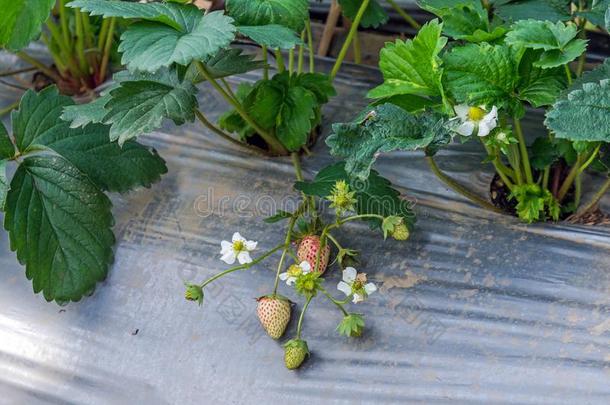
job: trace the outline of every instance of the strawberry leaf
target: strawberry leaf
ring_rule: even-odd
[[[122,62],[132,71],[144,71],[153,72],[163,67],[168,67],[174,63],[185,66],[194,60],[204,60],[229,45],[234,38],[236,29],[232,18],[225,16],[221,11],[205,14],[201,11],[185,13],[185,28],[181,30],[158,22],[138,22],[129,26],[122,36],[119,51],[123,53]]]
[[[271,25],[251,26],[238,26],[237,28],[238,32],[262,46],[266,46],[272,49],[291,49],[298,45],[302,44],[301,39],[291,29],[275,24],[269,24]]]
[[[359,25],[364,28],[375,28],[387,22],[389,18],[389,16],[377,0],[370,0],[369,4],[366,9]],[[339,4],[341,5],[342,12],[344,16],[353,21],[355,18],[362,4],[363,0],[339,0]]]
[[[376,214],[384,217],[395,216],[402,217],[409,228],[413,225],[415,217],[408,202],[400,198],[400,193],[392,187],[390,181],[380,176],[375,170],[371,170],[369,177],[365,182],[349,176],[345,168],[345,162],[339,162],[323,168],[311,182],[295,182],[295,189],[309,195],[324,198],[330,195],[337,181],[344,180],[350,185],[350,189],[356,192],[356,212],[361,215],[366,214]],[[382,221],[377,219],[367,221],[373,226],[381,230]]]
[[[569,21],[571,18],[570,8],[571,0],[511,0],[500,2],[494,7],[495,13],[507,21],[515,21],[531,19],[534,15],[538,20],[559,21]]]
[[[326,142],[334,156],[346,158],[345,169],[350,175],[362,180],[366,180],[379,152],[390,152],[396,150],[413,150],[426,148],[431,142],[441,137],[451,138],[449,130],[444,124],[444,119],[433,113],[414,115],[393,104],[383,104],[365,112],[354,122],[342,124],[334,124],[332,134],[328,137]]]
[[[51,10],[55,4],[55,0],[11,0],[1,2],[2,13],[0,11],[0,48],[4,47],[12,51],[17,51],[27,46],[29,42],[35,39],[40,35],[42,25],[49,17]]]
[[[374,98],[383,98],[401,94],[412,94],[426,96],[438,96],[442,94],[441,78],[444,71],[440,67],[441,62],[438,55],[448,40],[441,36],[442,25],[437,20],[433,20],[424,26],[413,40],[397,40],[393,43],[388,43],[381,51],[379,65],[384,77],[384,83],[369,92],[367,97]]]
[[[15,154],[15,149],[13,144],[9,137],[9,135],[5,127],[1,121],[0,124],[0,159],[8,159],[12,158]]]
[[[34,292],[43,292],[45,299],[60,302],[77,301],[84,295],[91,292],[97,283],[106,277],[108,267],[113,259],[112,246],[115,240],[111,228],[113,224],[110,200],[81,172],[64,159],[56,156],[37,156],[25,158],[15,173],[7,196],[4,226],[10,236],[12,250],[16,251],[19,262],[26,266],[26,276],[33,281]]]
[[[245,26],[257,25],[255,26],[274,24],[281,25],[299,33],[304,29],[306,21],[308,17],[309,5],[307,0],[226,0],[226,9],[229,16],[233,17],[238,25]]]
[[[553,23],[549,21],[539,21],[538,20],[521,20],[514,24],[511,31],[506,35],[506,41],[510,46],[544,50],[538,61],[534,62],[535,66],[543,68],[551,68],[563,65],[570,62],[582,54],[586,49],[586,41],[581,39],[577,39],[578,30],[576,26],[570,24],[566,25],[561,22]]]
[[[533,107],[539,107],[553,104],[562,91],[566,88],[567,82],[565,72],[561,67],[547,69],[539,68],[533,64],[539,57],[541,51],[527,50],[521,59],[519,67],[519,74],[521,78],[517,87],[518,97],[522,100],[529,102]]]
[[[598,82],[610,78],[610,59],[606,59],[603,63],[599,65],[594,69],[586,72],[579,78],[575,80],[571,86],[567,89],[566,93],[568,93],[582,88],[585,83]]]
[[[564,98],[557,101],[547,113],[545,123],[548,128],[554,132],[557,138],[564,138],[575,141],[586,141],[590,142],[597,141],[610,142],[610,79],[583,84],[581,89],[572,91]]]

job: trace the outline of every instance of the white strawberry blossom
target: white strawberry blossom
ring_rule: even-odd
[[[460,135],[466,136],[470,136],[475,133],[480,137],[486,137],[493,129],[497,127],[497,123],[498,111],[496,106],[492,107],[491,111],[487,111],[485,106],[479,106],[457,105],[454,108],[456,114],[462,123],[456,130]]]
[[[375,284],[371,282],[367,283],[367,277],[365,273],[357,273],[356,269],[352,267],[348,267],[343,270],[343,280],[338,283],[337,288],[347,296],[352,296],[352,303],[358,303],[364,301],[369,295],[378,290]]]
[[[296,281],[299,276],[306,274],[311,272],[311,264],[307,261],[302,261],[299,265],[294,264],[289,267],[286,272],[280,274],[279,277],[282,281],[285,281],[288,286],[292,286]]]
[[[236,260],[241,264],[246,264],[252,262],[249,252],[253,251],[257,246],[257,241],[249,241],[242,237],[239,232],[234,232],[231,242],[223,240],[221,243],[221,260],[228,264],[233,264]]]

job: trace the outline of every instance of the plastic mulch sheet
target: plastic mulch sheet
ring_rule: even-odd
[[[304,321],[304,334],[313,355],[298,372],[285,370],[281,344],[264,336],[255,314],[255,297],[271,291],[276,258],[250,271],[231,275],[209,288],[202,308],[183,299],[183,281],[200,280],[227,268],[219,259],[219,242],[238,230],[267,249],[283,241],[284,226],[264,224],[260,217],[296,202],[290,160],[255,158],[193,124],[178,128],[170,126],[140,139],[156,148],[168,162],[169,173],[151,189],[113,196],[117,241],[115,265],[92,296],[62,308],[35,294],[10,248],[6,232],[0,236],[0,403],[183,403],[187,404],[324,403],[538,403],[607,404],[610,400],[610,229],[559,224],[525,226],[513,218],[483,211],[445,189],[427,168],[421,153],[400,153],[381,157],[377,168],[415,202],[419,226],[408,243],[384,241],[364,224],[351,224],[338,238],[350,247],[363,251],[362,269],[379,285],[381,290],[354,311],[365,313],[368,329],[360,340],[348,340],[335,334],[340,312],[323,300],[314,301]],[[365,104],[363,96],[379,76],[373,71],[354,69],[338,80],[339,95],[325,108],[325,133],[332,122],[352,119]],[[439,155],[439,165],[456,178],[473,183],[484,195],[492,172],[480,164],[484,157],[477,143],[453,146]],[[303,164],[308,177],[333,160],[321,141]],[[227,106],[208,91],[200,98],[201,107],[215,119]],[[326,276],[330,289],[341,279],[335,266]],[[2,88],[2,98],[16,96]],[[293,319],[287,338],[297,326]],[[301,303],[287,288],[284,292]]]

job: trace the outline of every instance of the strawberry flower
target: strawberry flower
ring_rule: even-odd
[[[352,303],[358,303],[363,301],[371,294],[373,293],[378,289],[374,283],[367,283],[367,277],[365,273],[357,273],[356,269],[352,267],[347,267],[343,272],[343,280],[338,283],[337,288],[348,297],[353,296]]]
[[[475,133],[480,137],[486,137],[493,129],[497,127],[497,121],[498,111],[496,106],[492,107],[491,111],[488,112],[484,106],[475,106],[471,107],[466,105],[458,105],[454,107],[455,112],[462,123],[456,130],[460,135],[466,136],[470,136]]]
[[[304,274],[307,274],[311,272],[311,264],[307,261],[303,261],[299,264],[294,264],[289,267],[286,272],[280,274],[279,277],[282,281],[285,281],[288,286],[292,286],[296,282],[298,277]]]
[[[221,243],[221,260],[228,264],[233,264],[237,258],[240,264],[245,264],[253,262],[249,252],[253,251],[257,246],[257,241],[248,241],[237,232],[234,232],[231,242],[223,240]]]

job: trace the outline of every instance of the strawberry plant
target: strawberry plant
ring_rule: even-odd
[[[165,163],[154,151],[134,141],[128,141],[121,147],[115,142],[110,142],[108,127],[96,123],[75,130],[58,117],[63,108],[75,104],[70,97],[60,95],[56,87],[52,85],[39,93],[29,90],[21,99],[18,109],[11,114],[12,127],[10,133],[0,122],[0,209],[4,214],[4,227],[9,234],[11,250],[16,251],[19,262],[26,266],[26,277],[32,280],[34,292],[42,292],[46,300],[61,303],[78,300],[84,295],[92,292],[97,282],[104,279],[113,260],[113,247],[115,240],[112,230],[114,221],[111,210],[112,204],[105,192],[126,192],[138,186],[148,187],[167,171]]]
[[[288,221],[284,242],[261,253],[256,257],[251,257],[258,249],[258,242],[248,240],[236,231],[230,241],[221,241],[220,259],[229,265],[238,264],[211,277],[201,283],[187,283],[185,294],[187,300],[204,303],[205,289],[212,283],[229,274],[249,269],[276,254],[280,256],[273,281],[273,287],[268,294],[257,299],[257,314],[263,328],[272,339],[279,339],[284,335],[292,316],[293,302],[279,291],[281,281],[295,294],[304,300],[297,322],[295,337],[284,343],[284,362],[288,369],[299,368],[309,354],[308,344],[302,337],[305,314],[312,300],[320,296],[339,310],[341,318],[336,332],[347,337],[360,337],[365,327],[364,315],[347,311],[347,303],[358,304],[364,302],[378,289],[365,273],[360,273],[354,268],[359,252],[342,244],[338,235],[341,228],[353,221],[364,221],[385,238],[389,236],[398,241],[406,240],[413,225],[414,216],[408,203],[399,198],[399,193],[391,187],[389,182],[373,170],[366,183],[355,182],[346,171],[344,162],[335,163],[321,170],[312,181],[303,181],[298,158],[294,162],[298,180],[293,187],[302,194],[302,201],[293,212],[281,211],[265,220],[269,224]],[[342,271],[341,280],[336,286],[342,296],[338,298],[332,294],[323,275],[332,277],[332,268],[335,262]],[[327,205],[335,213],[329,218],[322,214]]]
[[[115,75],[116,85],[92,103],[67,108],[63,117],[76,127],[90,123],[100,123],[110,126],[111,139],[123,142],[158,128],[163,119],[170,119],[177,125],[197,119],[212,132],[231,142],[247,148],[253,152],[277,156],[300,151],[313,141],[316,127],[321,123],[321,108],[335,93],[332,82],[340,67],[363,14],[357,15],[342,53],[330,75],[315,72],[313,48],[307,0],[228,0],[225,4],[226,11],[204,12],[188,2],[142,4],[122,1],[90,0],[72,0],[67,6],[93,15],[108,18],[121,18],[130,22],[122,36],[118,49],[122,54],[122,62],[128,69]],[[232,107],[215,124],[198,108],[196,85],[204,81]],[[262,69],[262,79],[254,83],[244,83],[235,89],[226,81],[229,76]],[[232,44],[243,40],[262,48],[262,60],[258,60]],[[270,77],[269,54],[276,59],[277,73]],[[304,55],[307,47],[310,55],[307,63]]]
[[[380,55],[380,67],[385,81],[367,94],[373,102],[355,121],[333,125],[333,134],[326,140],[333,154],[346,160],[346,170],[350,175],[363,180],[369,177],[370,169],[379,153],[397,150],[423,150],[433,172],[449,187],[481,206],[500,212],[514,212],[525,222],[556,220],[575,213],[583,215],[591,211],[610,186],[610,180],[606,180],[592,200],[585,204],[581,203],[583,172],[593,169],[608,176],[607,157],[610,139],[610,80],[608,60],[591,72],[584,72],[587,44],[587,29],[608,29],[610,14],[607,1],[547,1],[543,0],[493,1],[465,0],[460,1],[420,0],[419,5],[440,17],[425,25],[414,39],[386,44]],[[491,202],[450,177],[439,168],[434,158],[435,154],[453,139],[464,142],[476,139],[488,153],[484,163],[490,163],[496,171]],[[545,108],[548,133],[529,142],[520,123],[523,117],[534,108]],[[503,194],[508,203],[494,199]]]
[[[3,1],[0,16],[0,46],[14,53],[20,58],[33,66],[55,83],[63,94],[73,95],[87,93],[101,84],[108,78],[113,54],[116,50],[114,46],[118,27],[116,18],[104,20],[100,18],[92,18],[78,9],[70,7],[70,0],[26,0],[22,1]],[[24,50],[30,42],[40,36],[53,60],[53,66],[48,66]]]

